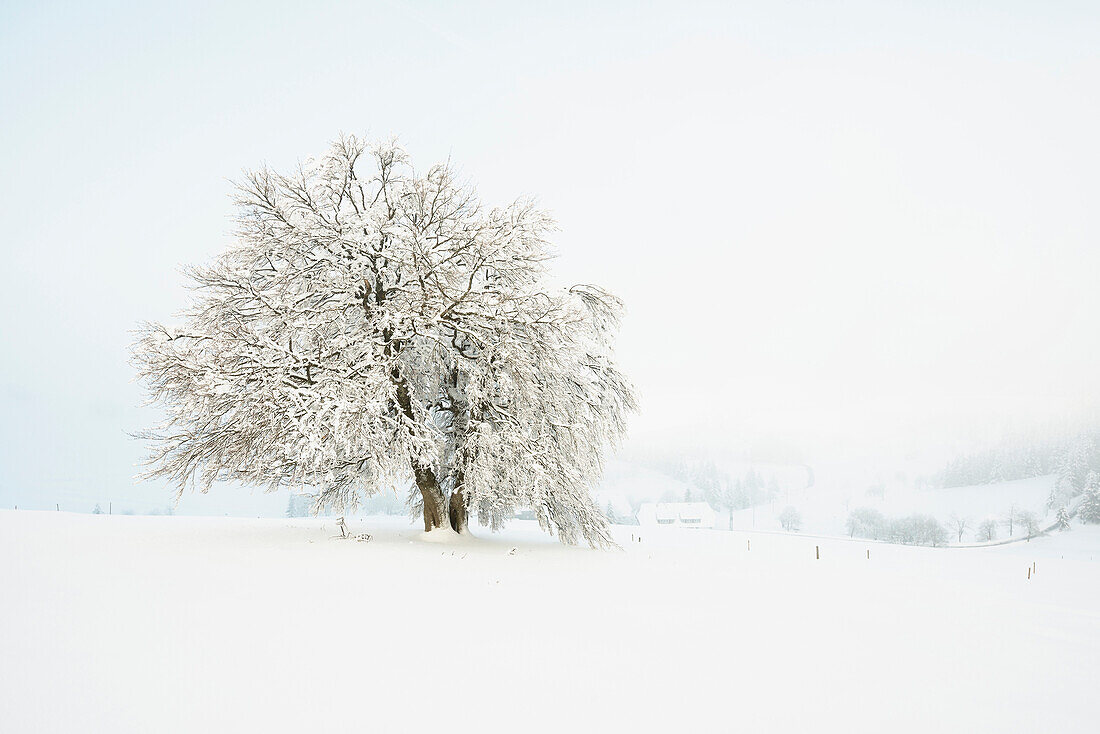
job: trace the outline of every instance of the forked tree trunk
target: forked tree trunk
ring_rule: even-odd
[[[429,467],[414,464],[413,468],[415,480],[422,497],[425,533],[449,525],[455,531],[461,533],[466,531],[468,511],[466,499],[461,489],[461,478],[452,494],[449,507],[434,471]],[[398,405],[404,414],[411,420],[415,420],[409,388],[399,370],[395,367],[391,372]]]

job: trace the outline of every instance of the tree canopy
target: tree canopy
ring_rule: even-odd
[[[582,537],[595,546],[609,542],[605,520],[589,496],[602,471],[603,452],[621,438],[635,402],[632,388],[613,361],[612,344],[623,306],[619,300],[596,286],[551,287],[547,269],[554,221],[528,199],[491,209],[445,164],[417,174],[404,150],[393,141],[369,147],[355,137],[340,137],[325,154],[284,175],[265,168],[246,173],[236,190],[238,212],[235,244],[210,264],[186,270],[196,294],[176,325],[144,324],[132,349],[139,375],[167,416],[160,427],[143,434],[152,445],[147,475],[207,491],[215,481],[234,480],[268,489],[310,487],[320,508],[353,509],[360,498],[389,487],[410,487],[410,507],[423,515],[425,530],[449,526],[464,532],[469,511],[494,530],[519,507],[531,507],[544,529],[571,543]]]

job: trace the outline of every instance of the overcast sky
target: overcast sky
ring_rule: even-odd
[[[130,330],[141,319],[167,320],[184,302],[179,265],[204,261],[227,245],[230,227],[229,179],[264,161],[281,168],[322,150],[338,132],[401,137],[420,169],[450,156],[491,203],[533,193],[560,223],[558,270],[564,280],[604,284],[629,305],[618,353],[643,396],[634,439],[640,445],[699,441],[718,447],[782,440],[807,445],[875,446],[885,435],[929,442],[1010,421],[1020,425],[1094,403],[1100,359],[1098,209],[1100,186],[1100,27],[1096,3],[955,2],[479,3],[4,3],[0,10],[0,437],[0,505],[82,507],[106,499],[148,508],[167,503],[164,491],[131,481],[142,448],[125,434],[154,422],[125,359]]]

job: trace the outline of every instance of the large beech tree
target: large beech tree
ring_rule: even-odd
[[[368,148],[355,137],[342,137],[322,156],[285,175],[264,168],[247,174],[237,188],[238,226],[235,244],[210,265],[187,270],[196,295],[175,326],[144,324],[134,346],[134,362],[154,401],[165,409],[165,423],[143,435],[151,441],[148,475],[207,491],[216,480],[234,480],[268,489],[307,488],[318,496],[316,506],[351,510],[360,498],[389,487],[409,486],[411,508],[422,514],[425,530],[446,527],[465,532],[470,512],[495,529],[519,507],[532,508],[544,529],[571,543],[582,537],[595,546],[609,542],[605,520],[589,494],[601,474],[603,452],[623,435],[625,416],[636,407],[631,386],[613,363],[611,347],[622,303],[596,286],[556,289],[546,281],[553,221],[528,200],[490,209],[443,164],[418,175],[402,148],[392,142]]]

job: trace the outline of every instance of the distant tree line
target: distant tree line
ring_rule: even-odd
[[[946,488],[995,483],[1048,475],[1057,472],[1064,461],[1067,447],[1065,441],[1046,439],[1023,439],[1009,442],[988,450],[957,456],[932,478],[932,484]]]
[[[850,537],[857,537],[909,545],[923,545],[935,547],[946,545],[948,541],[948,532],[937,519],[929,515],[916,514],[895,518],[888,518],[877,510],[869,508],[857,508],[850,513],[847,520],[847,530]]]
[[[849,536],[906,544],[936,546],[945,545],[952,536],[956,543],[963,543],[967,530],[973,530],[973,539],[979,542],[988,542],[998,539],[997,529],[1003,526],[1009,538],[1021,535],[1027,538],[1033,537],[1040,532],[1040,518],[1033,512],[1021,509],[1014,503],[1002,516],[986,518],[976,527],[972,526],[970,518],[952,514],[946,528],[934,517],[922,514],[914,514],[897,518],[889,518],[873,508],[857,508],[848,515],[846,526]],[[1068,518],[1063,508],[1058,516],[1058,524],[1068,528]],[[1100,497],[1096,506],[1100,512]]]
[[[1087,495],[1078,511],[1083,521],[1090,522],[1084,515],[1091,517],[1092,495],[1100,495],[1100,428],[1091,428],[1055,437],[1030,437],[1014,439],[992,449],[957,457],[951,461],[933,479],[934,484],[946,488],[994,483],[1050,475],[1055,475],[1055,482],[1047,501],[1048,509],[1055,510],[1074,504],[1077,497]]]

